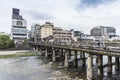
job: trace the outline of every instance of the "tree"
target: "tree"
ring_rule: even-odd
[[[4,49],[9,48],[14,46],[14,41],[10,39],[10,37],[6,35],[0,35],[0,49]]]

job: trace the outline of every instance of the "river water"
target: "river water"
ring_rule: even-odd
[[[57,69],[56,68],[51,66],[52,65],[52,61],[51,63],[50,61],[45,59],[46,58],[35,56],[31,57],[24,57],[12,58],[4,59],[0,59],[0,80],[56,80],[56,77],[60,77],[61,75],[63,78],[63,73],[62,73]],[[64,77],[68,78],[68,77],[64,75]]]
[[[20,57],[14,58],[0,59],[0,80],[83,80],[83,79],[85,80],[86,76],[86,69],[85,67],[78,69],[77,69],[71,68],[73,69],[67,68],[69,69],[58,68],[58,66],[55,66],[59,64],[57,63],[53,63],[49,60],[43,57],[37,56],[33,56],[31,57]],[[104,80],[115,80],[115,79],[116,78],[110,77],[104,77]],[[118,77],[116,80],[119,80],[119,74]],[[98,80],[97,78],[94,80]],[[115,72],[114,70],[113,72]],[[59,79],[56,79],[57,78]]]

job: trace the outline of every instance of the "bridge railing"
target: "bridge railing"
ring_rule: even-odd
[[[95,45],[86,44],[74,42],[63,42],[65,43],[61,42],[51,42],[53,43],[49,42],[35,42],[37,43],[34,42],[30,44],[32,44],[39,45],[37,44],[46,45],[59,46],[67,47],[76,48],[89,49],[98,50],[102,50],[111,51],[112,50],[116,51],[120,51],[120,48],[110,47],[98,47],[98,45],[95,46]]]

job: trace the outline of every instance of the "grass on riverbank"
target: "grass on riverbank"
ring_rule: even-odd
[[[12,58],[21,57],[34,56],[38,56],[38,53],[34,52],[22,52],[24,53],[20,53],[16,54],[18,53],[14,54],[2,55],[0,55],[0,58]]]

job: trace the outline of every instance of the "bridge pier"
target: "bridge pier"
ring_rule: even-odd
[[[102,55],[98,55],[98,76],[102,77],[103,75],[103,66],[102,68],[103,62],[103,56]]]
[[[115,64],[116,62],[115,67],[115,71],[119,71],[119,66],[120,68],[119,63],[119,57],[115,57]]]
[[[85,52],[81,52],[83,53],[83,60],[82,58],[83,62],[82,66],[85,66],[86,65],[86,61]]]
[[[69,50],[69,54],[68,59],[71,59],[71,50]]]
[[[93,79],[92,66],[92,54],[89,53],[88,55],[88,59],[87,68],[87,78],[88,80],[92,80]]]
[[[33,50],[35,51],[35,46],[33,46]]]
[[[64,49],[61,49],[62,56],[61,57],[63,62],[65,60],[64,51]]]
[[[38,51],[38,46],[36,46],[35,49],[35,51]]]
[[[98,55],[96,55],[96,65],[98,65]]]
[[[64,63],[64,67],[68,67],[68,58],[69,50],[65,50],[65,58]]]
[[[45,49],[45,56],[47,59],[48,56],[48,52],[46,47]]]
[[[38,49],[39,53],[38,52],[39,55],[42,54],[42,50],[40,46]]]
[[[78,68],[78,64],[77,55],[77,51],[73,51],[75,52],[75,59],[74,57],[75,64],[75,68]]]
[[[56,49],[52,48],[52,61],[55,62],[56,61],[56,57],[55,50]]]
[[[62,49],[60,47],[59,51],[60,57],[60,61],[64,60],[61,58],[63,57],[62,53]]]
[[[80,59],[82,59],[83,55],[82,56],[83,52],[84,51],[80,51]]]
[[[108,56],[108,63],[107,72],[108,76],[111,76],[112,74],[112,56]]]

